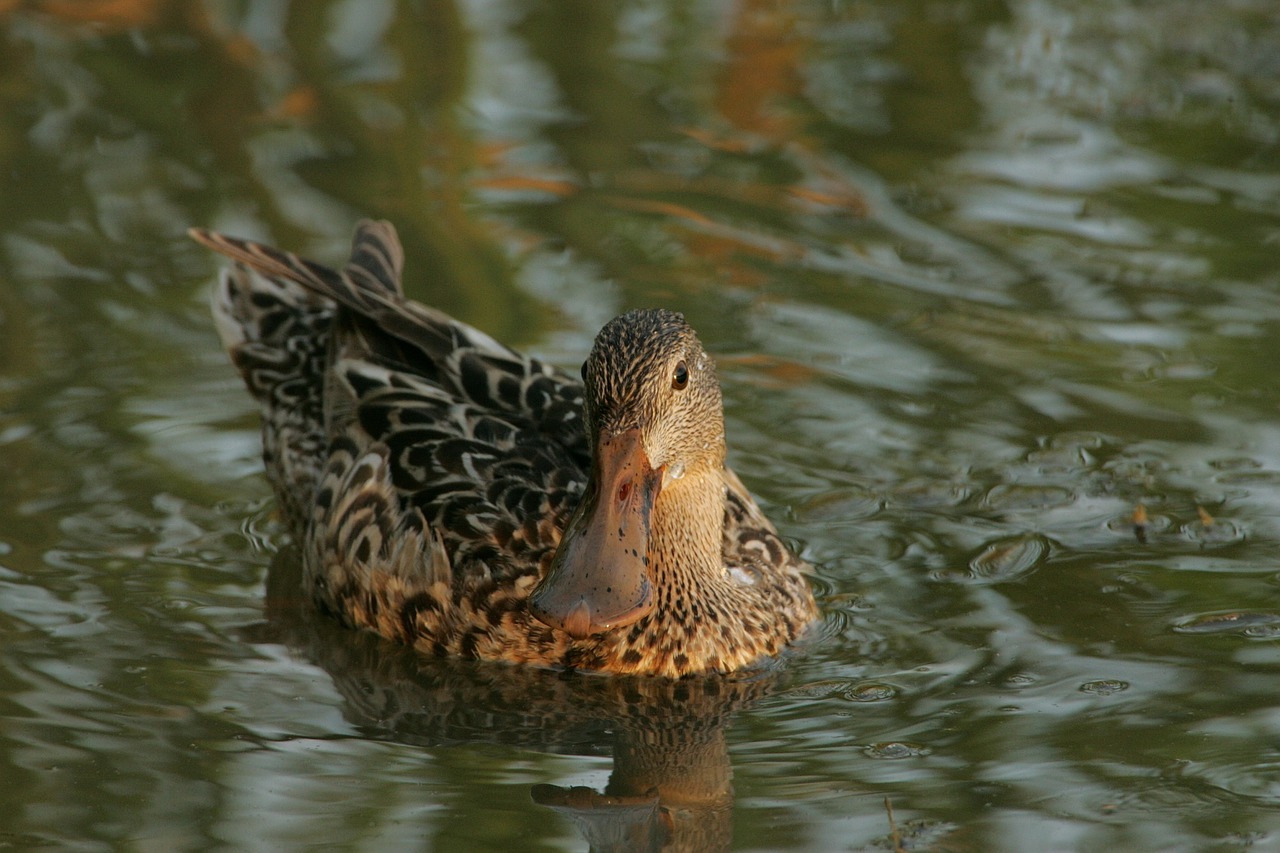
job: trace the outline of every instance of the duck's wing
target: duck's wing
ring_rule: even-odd
[[[539,561],[558,541],[565,519],[585,484],[589,453],[582,425],[582,385],[536,359],[519,354],[485,334],[434,309],[405,299],[399,284],[403,253],[392,225],[366,221],[357,227],[351,260],[339,271],[263,245],[201,230],[191,232],[196,240],[268,278],[293,282],[337,305],[324,393],[325,429],[336,449],[316,492],[317,511],[328,511],[327,525],[338,540],[343,530],[380,532],[387,542],[419,513],[450,554],[455,572],[469,562],[482,563],[484,573],[503,576],[536,572]],[[359,537],[353,533],[332,547],[360,549]]]
[[[723,471],[726,495],[723,552],[726,566],[739,569],[751,576],[777,571],[800,572],[807,570],[807,565],[797,557],[781,538],[773,525],[765,515],[736,474],[726,466]]]
[[[537,359],[517,353],[486,334],[437,310],[405,298],[400,283],[404,254],[393,226],[385,221],[362,220],[356,228],[350,262],[340,271],[270,247],[201,229],[191,229],[192,238],[267,277],[286,279],[338,304],[344,327],[335,331],[341,357],[358,357],[408,372],[476,406],[524,419],[576,452],[589,453],[581,421],[583,399],[581,384]]]

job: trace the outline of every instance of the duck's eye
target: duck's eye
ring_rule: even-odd
[[[689,373],[686,365],[684,361],[679,361],[675,368],[672,379],[672,388],[676,390],[682,390],[687,387],[689,379]]]

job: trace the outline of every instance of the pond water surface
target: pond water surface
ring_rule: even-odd
[[[262,850],[324,845],[350,849],[523,850],[641,849],[1055,851],[1280,849],[1280,10],[1271,0],[867,0],[863,2],[368,2],[40,1],[0,5],[0,844],[17,849]],[[405,239],[408,291],[505,341],[576,369],[601,323],[627,308],[660,305],[683,311],[721,364],[732,464],[816,570],[825,622],[805,648],[768,674],[670,685],[426,661],[318,618],[297,600],[297,566],[261,474],[255,410],[218,345],[206,307],[218,262],[183,235],[204,224],[338,263],[357,218],[390,218]]]

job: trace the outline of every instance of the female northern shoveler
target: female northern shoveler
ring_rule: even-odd
[[[681,315],[663,310],[632,311],[613,320],[599,332],[578,382],[431,308],[405,299],[400,287],[403,252],[391,224],[365,221],[356,230],[351,260],[340,272],[262,245],[196,229],[193,238],[239,263],[223,274],[213,305],[217,326],[233,361],[262,408],[265,466],[289,527],[303,551],[305,582],[322,606],[349,622],[428,653],[670,677],[740,668],[781,651],[817,615],[804,564],[790,552],[734,473],[726,466],[722,400],[713,364]]]

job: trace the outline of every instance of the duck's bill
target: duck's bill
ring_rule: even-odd
[[[594,455],[592,477],[581,503],[571,517],[550,568],[529,596],[529,608],[535,618],[578,639],[628,625],[648,614],[654,608],[654,594],[647,563],[651,510],[661,488],[662,472],[653,468],[636,429],[613,436],[600,436]]]

